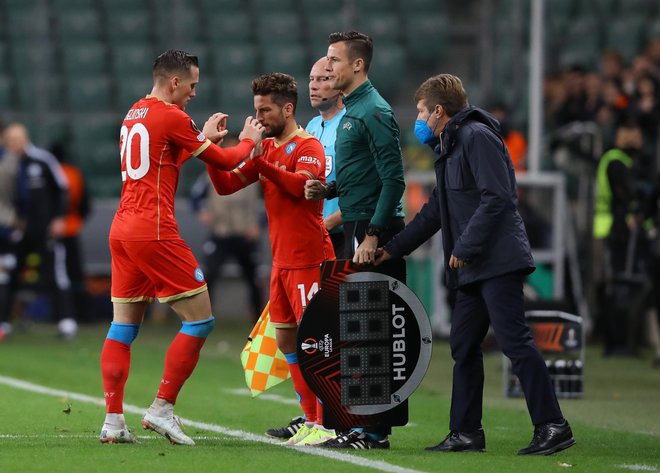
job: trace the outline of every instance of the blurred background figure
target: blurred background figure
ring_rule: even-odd
[[[642,131],[636,118],[630,116],[623,119],[616,128],[614,148],[604,153],[597,170],[596,206],[593,225],[594,237],[597,241],[596,250],[600,256],[594,256],[594,262],[603,266],[594,272],[601,275],[602,281],[599,309],[604,335],[605,355],[634,355],[637,350],[641,321],[647,308],[651,288],[649,282],[651,269],[649,265],[649,249],[645,242],[642,226],[644,218],[644,207],[649,198],[653,182],[652,161],[643,154],[643,138]]]
[[[510,115],[510,109],[505,103],[497,103],[491,108],[491,112],[495,118],[500,122],[500,133],[508,150],[516,172],[524,172],[526,169],[526,164],[527,142],[523,133],[512,127]]]
[[[10,274],[15,266],[15,258],[13,249],[14,239],[16,235],[16,198],[15,191],[19,159],[17,155],[6,151],[4,147],[4,123],[0,122],[0,342],[11,333],[12,327],[10,320],[10,293],[9,288]]]
[[[89,314],[89,303],[87,291],[85,286],[84,261],[81,246],[80,235],[86,220],[91,212],[91,200],[88,188],[81,170],[76,166],[68,161],[69,157],[68,151],[62,143],[58,143],[50,149],[57,159],[64,173],[68,187],[68,206],[67,211],[63,218],[63,228],[59,241],[65,249],[65,265],[67,274],[70,281],[74,316],[77,321],[92,320],[92,314]]]
[[[262,296],[258,276],[258,254],[261,231],[260,222],[263,206],[258,186],[249,186],[231,195],[220,196],[211,187],[211,183],[207,173],[203,171],[191,190],[192,206],[199,220],[211,231],[203,244],[204,262],[204,272],[212,302],[215,303],[214,290],[227,268],[227,263],[233,261],[239,265],[242,278],[248,290],[249,319],[255,323],[263,308]],[[226,137],[223,142],[225,146],[232,146],[239,142],[235,137]],[[226,306],[221,312],[227,311]]]
[[[10,272],[9,293],[5,305],[4,312],[11,315],[19,286],[24,283],[28,284],[37,291],[47,292],[50,296],[50,319],[58,322],[59,335],[66,339],[73,338],[77,332],[77,323],[74,317],[71,300],[71,284],[66,271],[66,251],[60,240],[63,234],[68,203],[68,186],[65,174],[57,160],[51,153],[32,144],[26,127],[20,123],[10,123],[3,133],[6,152],[19,158],[16,186],[16,231],[12,249],[16,264]]]

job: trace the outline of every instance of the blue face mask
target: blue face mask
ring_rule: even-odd
[[[414,133],[418,140],[423,144],[428,144],[435,139],[434,132],[428,125],[429,116],[426,121],[419,119],[415,121]]]

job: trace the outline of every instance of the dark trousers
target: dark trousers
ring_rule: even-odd
[[[221,237],[213,236],[205,245],[206,258],[205,263],[205,275],[210,295],[219,277],[221,270],[229,258],[233,257],[241,267],[242,276],[249,289],[249,299],[251,311],[251,319],[257,320],[263,308],[261,297],[261,291],[257,279],[257,272],[256,255],[257,247],[256,242],[241,235],[233,235]]]
[[[491,323],[500,349],[512,361],[512,371],[520,380],[533,425],[562,418],[562,414],[543,358],[536,346],[524,316],[523,274],[511,273],[474,283],[458,289],[452,319],[450,338],[451,353],[454,361],[452,396],[450,418],[450,430],[468,432],[481,428],[483,396],[484,372],[481,344]]]

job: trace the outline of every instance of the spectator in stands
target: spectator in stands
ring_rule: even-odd
[[[390,105],[383,99],[368,79],[368,74],[373,54],[373,42],[370,37],[359,32],[331,33],[329,40],[327,73],[334,75],[333,88],[341,92],[346,111],[338,126],[335,144],[336,180],[325,185],[318,180],[308,180],[304,195],[309,199],[317,199],[339,197],[339,204],[344,225],[344,257],[362,265],[374,263],[376,247],[384,244],[404,227],[402,197],[405,187],[400,140],[400,129]],[[390,426],[378,430],[362,431],[354,429],[323,444],[324,447],[365,449],[376,448],[389,448],[390,443],[387,437],[391,430]],[[406,278],[405,260],[396,258],[382,268],[383,272],[403,282]],[[355,239],[359,243],[355,249]]]
[[[417,110],[416,135],[422,143],[435,143],[437,184],[429,201],[406,227],[379,251],[377,263],[409,254],[442,229],[447,286],[457,290],[450,336],[452,356],[455,361],[450,418],[450,432],[443,441],[427,450],[446,452],[485,450],[485,437],[482,425],[482,404],[484,373],[481,345],[491,323],[499,346],[512,363],[512,370],[520,380],[534,428],[533,440],[518,455],[548,455],[572,446],[575,442],[568,422],[563,418],[545,362],[535,345],[524,314],[523,278],[535,269],[522,219],[516,208],[516,181],[511,160],[498,132],[497,121],[485,111],[468,105],[468,97],[459,78],[449,74],[440,74],[426,80],[418,89],[415,96]]]
[[[491,112],[498,121],[500,125],[500,133],[508,150],[516,172],[522,172],[526,171],[526,163],[527,143],[523,134],[519,131],[512,128],[510,117],[510,110],[508,106],[503,103],[498,103],[491,108]]]
[[[11,317],[12,299],[9,288],[11,271],[15,266],[14,244],[18,234],[16,226],[16,185],[20,156],[7,151],[4,146],[4,122],[0,122],[0,342],[12,331]]]
[[[599,74],[593,72],[587,74],[585,78],[585,119],[589,121],[595,121],[599,110],[604,106],[603,93],[603,80]]]
[[[200,221],[209,228],[210,233],[203,246],[205,261],[205,274],[210,296],[213,303],[213,291],[227,263],[233,259],[240,266],[242,278],[248,288],[249,316],[252,321],[258,320],[263,304],[257,270],[258,245],[261,234],[259,223],[262,203],[257,186],[249,186],[239,192],[226,196],[221,196],[214,192],[208,175],[205,171],[197,180],[191,190],[192,206]],[[224,139],[225,146],[235,144],[239,141],[230,136]]]
[[[638,77],[636,81],[636,89],[633,98],[633,104],[643,135],[645,147],[646,154],[654,154],[657,146],[660,123],[660,88],[655,78],[650,73],[645,73]]]
[[[69,196],[67,212],[64,217],[64,223],[61,235],[59,239],[64,248],[66,272],[71,284],[72,307],[75,320],[90,319],[89,308],[89,302],[85,285],[85,278],[83,257],[80,239],[80,235],[85,221],[91,212],[91,198],[83,175],[80,169],[68,161],[66,147],[61,143],[57,143],[52,147],[51,151],[58,160],[61,166],[68,184]]]
[[[21,280],[22,271],[29,256],[35,254],[39,261],[37,285],[51,293],[52,318],[57,321],[60,335],[67,339],[74,337],[77,331],[77,323],[74,317],[71,299],[71,283],[67,275],[64,254],[65,250],[60,240],[64,229],[64,218],[68,203],[68,184],[61,166],[51,153],[32,144],[26,127],[19,123],[12,123],[5,129],[4,138],[7,151],[20,158],[16,184],[17,194],[17,229],[20,235],[16,240],[14,251],[16,263],[11,273],[8,302],[8,308],[12,308]]]
[[[586,72],[583,67],[575,65],[564,71],[562,79],[565,95],[560,107],[557,111],[556,122],[558,127],[575,121],[583,121],[587,119],[585,107],[586,97],[584,85]]]
[[[624,61],[623,57],[619,51],[612,49],[607,49],[601,54],[600,61],[600,73],[604,80],[623,80],[624,68]]]

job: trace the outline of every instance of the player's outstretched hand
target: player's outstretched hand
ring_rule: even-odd
[[[305,198],[308,200],[322,200],[325,196],[326,186],[318,180],[307,180],[305,184],[304,191]]]
[[[260,143],[264,129],[263,125],[256,119],[251,116],[248,116],[245,121],[244,127],[242,131],[239,135],[239,139],[242,140],[247,138],[253,140],[256,144]]]
[[[223,138],[227,135],[228,131],[226,128],[227,120],[227,115],[223,113],[219,112],[212,115],[205,123],[202,132],[209,140],[216,144],[220,144]]]

